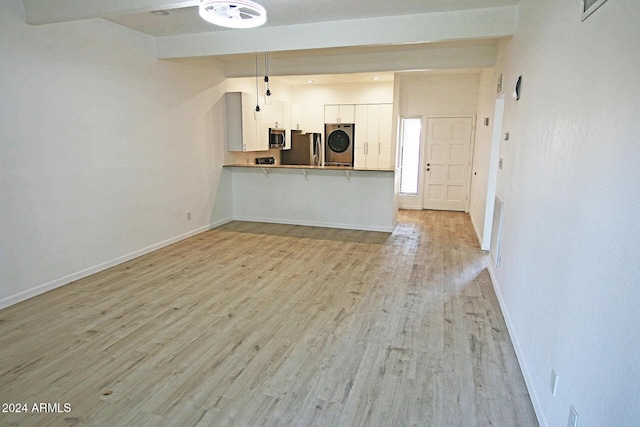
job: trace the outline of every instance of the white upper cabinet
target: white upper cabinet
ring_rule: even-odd
[[[279,127],[287,130],[291,130],[291,104],[288,102],[282,102],[282,108],[283,114],[282,121]]]
[[[379,135],[378,133],[379,141],[379,148],[378,163],[377,167],[381,169],[388,169],[393,167],[394,139],[392,134],[393,122],[393,104],[380,104]]]
[[[358,168],[373,169],[384,169],[391,168],[392,124],[392,104],[364,104],[355,106],[355,129],[354,158],[354,167]]]
[[[325,105],[325,123],[355,123],[355,104],[343,104],[341,105]]]
[[[291,122],[290,130],[305,130],[303,123],[304,116],[302,106],[295,104],[290,104],[290,118]]]
[[[366,168],[367,164],[366,159],[367,161],[367,133],[368,111],[367,105],[355,105],[355,113],[354,146],[354,168]]]
[[[265,151],[269,149],[268,137],[267,132],[262,132],[259,119],[264,112],[259,113],[257,118],[255,113],[256,101],[255,96],[247,93],[239,92],[229,92],[225,94],[226,100],[226,127],[227,149],[230,151]],[[264,133],[264,137],[260,136]]]

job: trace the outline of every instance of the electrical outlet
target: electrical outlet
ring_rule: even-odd
[[[577,427],[578,425],[578,414],[574,407],[573,408],[573,404],[570,409],[569,417],[569,421],[568,422],[567,427]]]
[[[191,220],[191,212],[187,212],[187,220]]]
[[[551,374],[550,383],[550,387],[552,396],[555,396],[556,392],[557,384],[558,380],[558,376],[555,371],[555,369],[552,369]]]

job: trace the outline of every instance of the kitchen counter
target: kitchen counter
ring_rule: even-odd
[[[392,169],[373,170],[348,167],[329,166],[232,164],[225,166],[224,172],[231,181],[234,220],[277,223],[388,232],[393,230],[397,216],[396,175]]]
[[[340,166],[321,166],[299,165],[285,165],[277,164],[273,165],[269,164],[230,164],[223,167],[245,167],[249,168],[290,169],[324,170],[354,171],[369,171],[390,172],[394,172],[394,169],[369,169],[359,168]]]

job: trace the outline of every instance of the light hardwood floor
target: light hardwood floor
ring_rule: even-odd
[[[479,250],[468,215],[462,213],[423,211],[403,211],[393,234],[259,223],[231,223],[0,311],[0,401],[7,403],[70,403],[71,413],[0,414],[0,425],[191,426],[538,426],[535,416],[486,268],[487,255]]]

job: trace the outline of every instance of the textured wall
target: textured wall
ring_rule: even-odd
[[[224,80],[220,72],[201,61],[159,61],[154,58],[154,39],[102,20],[82,21],[36,27],[25,24],[21,0],[9,0],[0,4],[0,138],[1,144],[0,169],[0,232],[0,307],[75,279],[201,229],[230,216],[230,198],[218,192],[223,158],[223,129],[217,125],[225,111],[216,102],[224,92]]]
[[[640,353],[640,268],[640,222],[637,218],[640,207],[640,136],[640,81],[637,77],[640,66],[640,9],[636,0],[609,1],[585,21],[581,23],[580,1],[542,0],[522,0],[517,33],[501,54],[496,72],[503,72],[508,91],[517,75],[523,75],[522,98],[517,102],[507,96],[504,129],[512,134],[510,141],[501,144],[504,169],[499,172],[497,194],[505,202],[501,267],[494,272],[500,297],[542,425],[566,425],[571,404],[580,414],[580,426],[636,426],[640,415],[640,373],[637,361]],[[552,397],[549,384],[552,368],[559,376],[556,396]]]

